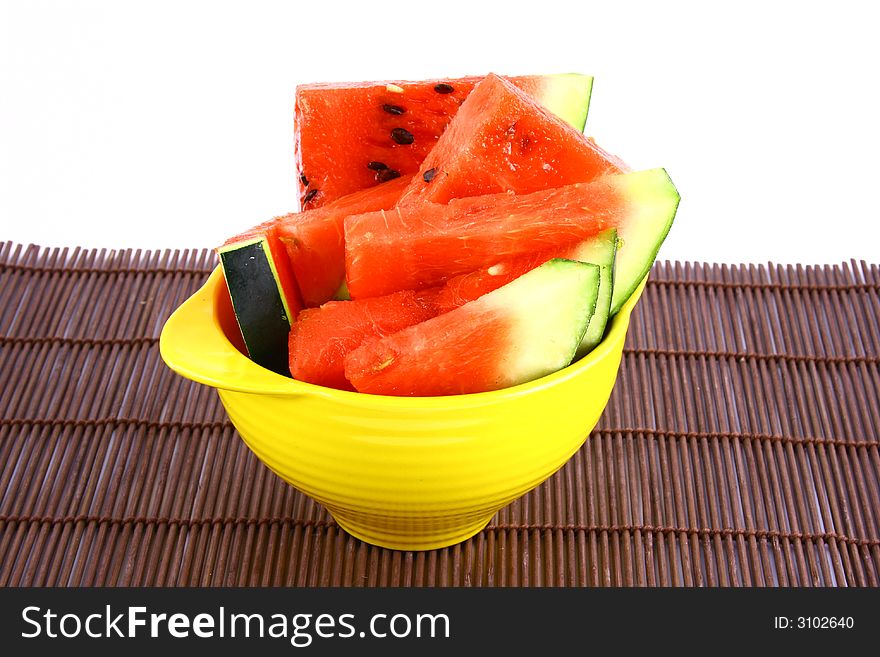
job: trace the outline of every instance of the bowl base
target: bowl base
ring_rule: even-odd
[[[435,530],[406,533],[400,532],[394,532],[386,528],[370,526],[357,522],[350,522],[346,515],[331,511],[331,515],[339,526],[350,535],[372,545],[390,549],[406,551],[424,551],[445,548],[469,539],[486,527],[495,515],[495,511],[467,524],[457,524],[453,526],[438,526]]]

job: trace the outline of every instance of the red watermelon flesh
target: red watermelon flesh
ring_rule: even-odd
[[[353,301],[331,301],[319,307],[302,310],[292,327],[289,337],[289,358],[290,372],[293,378],[315,384],[345,390],[355,390],[344,374],[344,359],[346,355],[366,342],[386,336],[435,316],[437,312],[436,299],[440,289],[434,288],[418,292],[402,291],[386,296]]]
[[[345,373],[358,392],[374,394],[404,396],[432,396],[462,394],[486,391],[505,387],[497,367],[511,343],[512,323],[508,316],[500,312],[494,314],[458,316],[455,312],[451,312],[382,339],[365,344],[350,353],[345,360]],[[437,342],[438,336],[443,347],[442,362],[438,363],[432,356],[437,354],[430,344]]]
[[[390,210],[349,217],[345,222],[346,273],[349,292],[352,298],[384,295],[400,289],[415,289],[438,285],[457,275],[468,273],[512,257],[560,247],[588,237],[616,224],[627,211],[627,198],[620,194],[616,179],[626,176],[611,176],[592,183],[579,183],[524,195],[498,194],[454,200],[447,205],[428,203],[403,206]]]
[[[312,84],[297,86],[295,101],[295,155],[299,176],[297,182],[301,207],[306,210],[319,207],[340,197],[396,177],[414,174],[465,99],[482,77],[475,76],[460,79]],[[583,128],[593,78],[572,74],[543,76],[521,76],[509,78],[513,84],[573,122],[579,129]]]
[[[277,220],[272,225],[273,235],[285,248],[305,306],[314,307],[334,298],[345,280],[344,262],[343,221],[349,215],[393,208],[410,179],[408,175],[343,197],[322,207],[300,213],[288,215]]]
[[[587,182],[605,174],[619,173],[627,169],[622,161],[607,153],[586,137],[543,107],[511,83],[496,75],[490,74],[476,86],[425,159],[409,187],[402,196],[400,203],[423,202],[448,203],[451,199],[504,192],[523,194],[579,182]]]

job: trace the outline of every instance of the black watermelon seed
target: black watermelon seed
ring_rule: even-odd
[[[391,137],[395,142],[399,144],[404,145],[412,144],[414,140],[414,135],[410,132],[402,128],[394,128],[391,132]]]
[[[311,189],[311,190],[307,192],[303,200],[303,204],[307,204],[308,203],[317,195],[318,191],[317,189]]]
[[[381,183],[386,182],[401,176],[400,172],[396,170],[387,168],[376,173],[376,180]]]
[[[387,104],[383,104],[382,109],[386,112],[393,115],[401,115],[405,113],[406,109],[397,105]]]
[[[309,182],[307,178],[304,174],[300,174],[300,180],[303,186],[308,186]]]
[[[446,94],[450,93],[454,91],[454,87],[452,85],[445,83],[440,83],[434,86],[435,92],[442,94]]]
[[[380,171],[384,170],[388,168],[386,164],[382,162],[378,161],[370,161],[367,165],[368,168],[375,171]]]
[[[423,180],[428,183],[432,181],[436,174],[436,168],[432,168],[428,170],[423,174]]]

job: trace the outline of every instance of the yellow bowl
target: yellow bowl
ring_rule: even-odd
[[[562,370],[532,382],[497,391],[454,396],[421,398],[378,396],[330,389],[286,378],[252,363],[228,338],[235,326],[222,276],[217,268],[202,288],[180,306],[165,323],[160,340],[161,355],[169,367],[185,377],[216,388],[229,417],[248,447],[278,476],[325,506],[343,530],[369,543],[394,549],[423,550],[445,547],[467,539],[485,527],[497,511],[550,477],[581,447],[605,408],[617,375],[630,314],[643,289],[645,280],[611,323],[605,339],[586,357]]]

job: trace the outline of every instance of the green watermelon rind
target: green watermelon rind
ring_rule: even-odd
[[[598,265],[570,259],[554,258],[505,285],[470,303],[497,307],[510,313],[514,318],[514,330],[508,352],[507,377],[511,386],[539,378],[569,365],[575,357],[595,311],[599,293],[600,269]]]
[[[658,253],[672,226],[680,200],[678,191],[665,169],[657,168],[606,178],[627,201],[629,211],[626,218],[616,226],[618,233],[618,251],[615,259],[614,282],[610,315],[616,315],[638,287],[643,278],[649,273]]]
[[[542,76],[543,82],[542,88],[537,97],[541,104],[547,109],[580,132],[584,131],[589,110],[593,83],[593,77],[576,73],[566,73],[562,74],[550,74]]]
[[[599,268],[599,288],[596,308],[591,318],[587,329],[576,352],[575,359],[581,358],[594,348],[603,339],[610,312],[614,281],[614,266],[617,247],[617,232],[615,228],[610,228],[577,245],[569,257],[578,261],[596,264]]]

